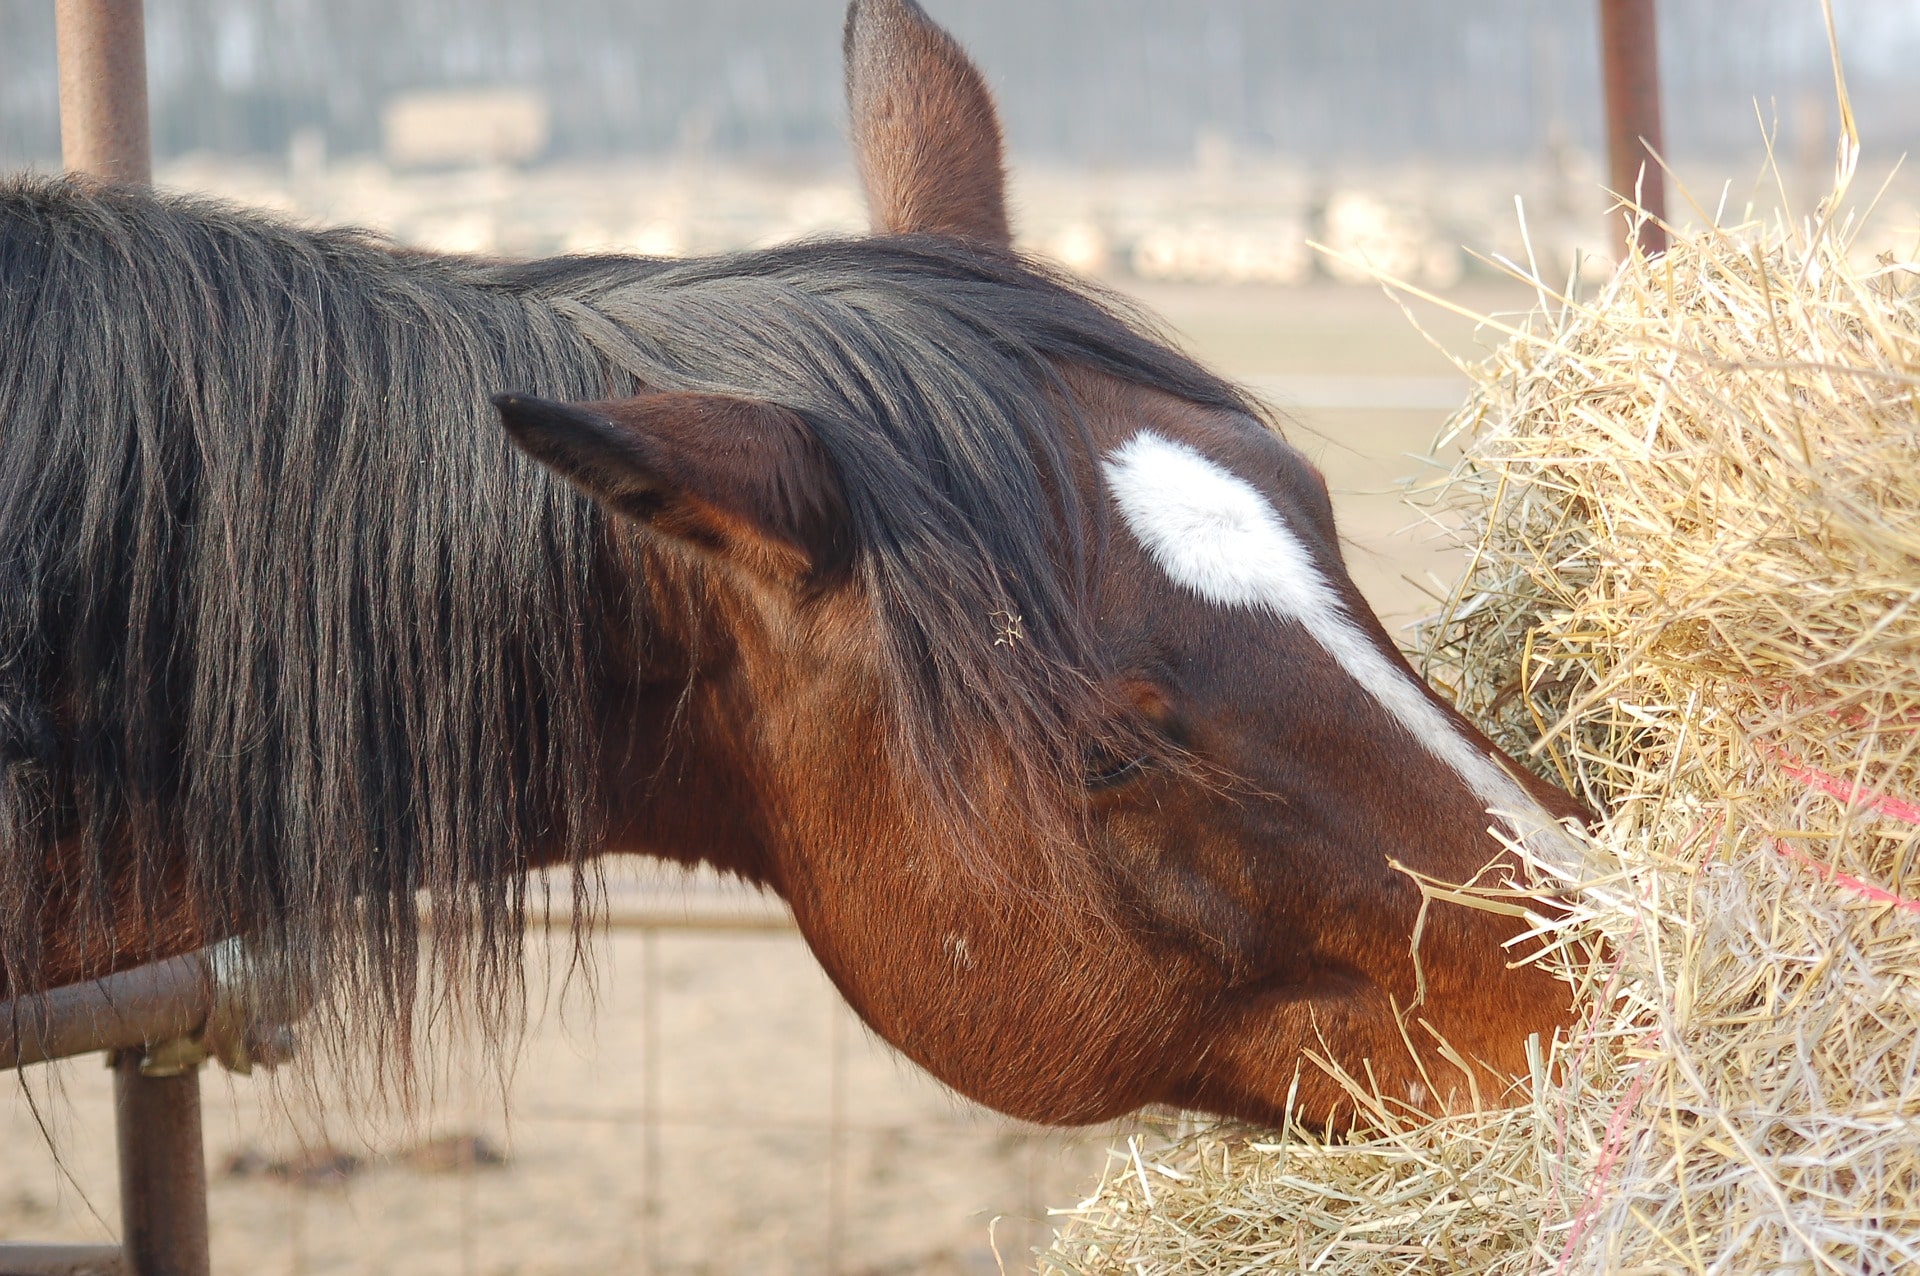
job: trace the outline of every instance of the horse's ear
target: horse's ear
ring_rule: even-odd
[[[911,0],[851,0],[844,37],[847,89],[856,157],[875,232],[940,234],[1004,248],[1012,244],[1006,202],[1001,133],[994,103],[982,77],[959,45]]]
[[[645,394],[624,400],[571,404],[506,393],[493,399],[509,434],[521,448],[604,506],[695,548],[724,555],[768,573],[820,578],[844,571],[851,558],[851,525],[838,476],[806,423],[796,413],[774,404],[722,395],[683,392]]]

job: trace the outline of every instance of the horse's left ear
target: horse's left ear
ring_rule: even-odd
[[[840,573],[851,560],[851,525],[838,476],[806,423],[790,409],[759,401],[714,394],[650,393],[623,400],[572,404],[507,393],[493,399],[509,434],[520,447],[601,504],[698,550],[718,553],[770,574],[819,578]]]
[[[941,234],[1006,249],[1012,242],[1006,203],[1001,131],[993,100],[979,71],[952,37],[932,21],[914,0],[851,0],[843,41],[854,150],[876,232]]]

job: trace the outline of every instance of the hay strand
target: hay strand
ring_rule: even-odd
[[[1427,676],[1510,751],[1605,814],[1565,887],[1575,906],[1541,927],[1550,962],[1579,988],[1583,1026],[1539,1051],[1515,1103],[1344,1141],[1219,1129],[1132,1160],[1067,1217],[1043,1272],[1898,1272],[1920,1262],[1920,252],[1859,262],[1850,251],[1857,224],[1836,194],[1806,219],[1682,230],[1661,258],[1630,257],[1596,298],[1578,302],[1530,274],[1546,305],[1475,373],[1477,390],[1449,426],[1466,457],[1422,502],[1472,548],[1470,566],[1418,638]],[[1852,179],[1859,145],[1850,131],[1840,146],[1838,183]]]

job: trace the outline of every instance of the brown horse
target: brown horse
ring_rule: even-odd
[[[1526,1038],[1567,1022],[1569,990],[1513,953],[1514,919],[1422,897],[1408,870],[1449,883],[1515,870],[1492,828],[1553,854],[1576,803],[1508,762],[1415,677],[1346,576],[1323,479],[1239,393],[1174,352],[1104,298],[1012,252],[994,105],[966,55],[909,0],[854,0],[847,24],[848,97],[876,235],[687,263],[599,257],[509,265],[393,252],[358,235],[308,233],[219,207],[42,181],[0,189],[0,948],[7,987],[43,989],[240,934],[292,981],[324,967],[387,1032],[405,1032],[419,940],[413,893],[433,891],[440,965],[511,1005],[528,868],[573,863],[618,851],[710,864],[778,891],[836,985],[874,1030],[955,1089],[1025,1119],[1086,1123],[1157,1102],[1256,1119],[1334,1120],[1350,1109],[1310,1052],[1364,1075],[1412,1111],[1437,1111],[1469,1088],[1432,1040],[1443,1036],[1481,1085],[1524,1067]],[[591,500],[521,459],[483,419],[488,391],[514,442]]]

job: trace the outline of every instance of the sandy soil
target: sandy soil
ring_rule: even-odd
[[[203,1080],[215,1270],[224,1274],[420,1272],[423,1276],[528,1273],[994,1272],[993,1235],[1011,1268],[1043,1237],[1031,1224],[1050,1203],[1076,1200],[1104,1162],[1105,1134],[1063,1134],[1019,1126],[961,1102],[896,1059],[845,1012],[796,934],[618,934],[598,946],[595,1009],[554,1006],[534,1031],[504,1094],[487,1077],[453,1076],[415,1117],[351,1120],[319,1111],[262,1077],[238,1078],[210,1069]],[[0,1098],[0,1239],[111,1240],[117,1215],[109,1076],[96,1057],[33,1073]],[[37,1107],[61,1153],[58,1165],[35,1126]],[[657,1054],[645,1038],[650,1019],[659,1023]],[[650,1057],[659,1060],[651,1088],[644,1076]]]

